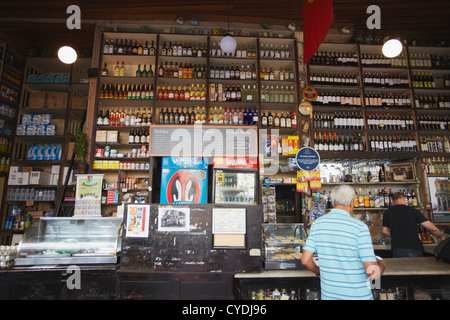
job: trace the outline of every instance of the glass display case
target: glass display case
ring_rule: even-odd
[[[282,224],[263,224],[263,237],[264,259],[264,266],[266,270],[283,269],[305,269],[301,262],[302,254],[306,239],[306,233],[302,223],[284,223]]]
[[[122,237],[122,218],[86,217],[43,217],[32,223],[20,242],[18,247],[17,256],[14,262],[16,266],[45,265],[88,264],[114,264],[118,262],[118,258],[121,251]]]

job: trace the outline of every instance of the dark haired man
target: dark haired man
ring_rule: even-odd
[[[438,241],[443,240],[440,230],[431,222],[418,210],[410,206],[406,205],[406,201],[402,193],[396,192],[393,196],[394,206],[390,207],[383,215],[382,232],[391,237],[391,247],[394,258],[399,257],[418,257],[423,256],[423,247],[418,234],[418,225],[420,225],[427,229],[437,237]]]

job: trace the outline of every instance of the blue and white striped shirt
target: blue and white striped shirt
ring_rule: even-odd
[[[312,225],[304,249],[318,254],[321,284],[321,298],[324,300],[372,300],[373,298],[370,286],[370,281],[365,271],[363,262],[376,262],[371,237],[368,227],[361,221],[351,217],[349,213],[340,209],[332,209],[329,213],[317,219]]]

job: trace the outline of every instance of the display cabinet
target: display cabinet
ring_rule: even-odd
[[[122,237],[122,218],[85,217],[81,218],[75,217],[43,217],[33,223],[24,235],[18,247],[18,252],[15,261],[15,266],[48,265],[60,265],[75,264],[79,265],[88,264],[113,264],[117,263],[121,251]]]
[[[287,223],[285,224],[263,224],[263,242],[262,247],[264,251],[264,256],[263,254],[265,268],[266,270],[275,269],[305,269],[301,262],[302,254],[306,239],[306,233],[302,223]]]

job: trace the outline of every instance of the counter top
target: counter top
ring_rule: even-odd
[[[385,259],[387,266],[383,276],[418,275],[450,275],[450,264],[438,261],[433,257],[420,257],[416,258],[389,258]],[[312,277],[316,276],[308,270],[265,270],[259,273],[239,273],[235,274],[235,279],[260,278],[291,278]]]

